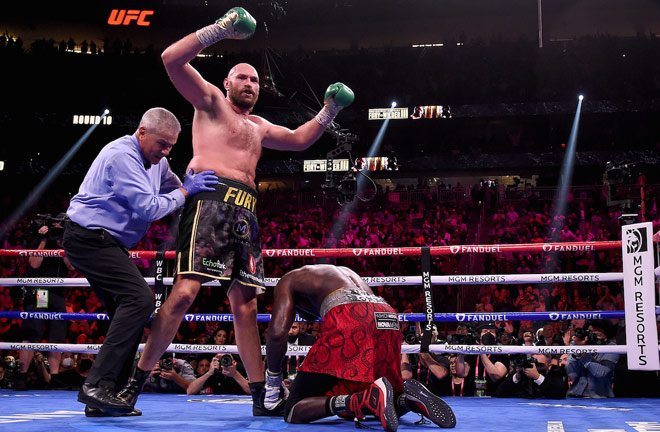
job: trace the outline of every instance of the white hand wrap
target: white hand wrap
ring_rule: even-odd
[[[328,98],[328,106],[324,106],[323,108],[315,117],[319,124],[325,128],[329,126],[342,108],[342,107],[336,104],[332,98]]]
[[[288,398],[289,391],[283,386],[282,381],[283,381],[281,373],[274,374],[268,370],[266,372],[266,380],[264,388],[264,400],[263,407],[267,410],[274,410],[280,403]]]
[[[207,47],[219,41],[240,34],[233,28],[233,24],[238,17],[238,13],[234,12],[231,12],[214,23],[196,31],[196,35],[201,44],[205,47]]]

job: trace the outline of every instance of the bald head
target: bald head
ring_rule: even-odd
[[[246,63],[240,63],[233,67],[229,72],[227,77],[224,81],[224,86],[227,92],[227,97],[231,103],[239,109],[251,112],[258,99],[259,93],[259,77],[255,68]]]
[[[256,76],[258,80],[258,73],[256,69],[254,67],[247,63],[240,63],[231,68],[228,73],[227,78],[231,78],[231,76],[236,74],[239,73],[248,73],[248,74]]]

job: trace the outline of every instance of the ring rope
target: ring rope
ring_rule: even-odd
[[[459,285],[494,284],[560,283],[583,282],[618,282],[623,281],[623,272],[610,272],[606,273],[565,273],[543,274],[508,274],[460,275],[440,275],[431,277],[431,283],[437,285]],[[77,287],[90,286],[86,278],[29,277],[21,277],[19,278],[0,278],[0,286],[54,286]],[[422,276],[373,276],[361,278],[370,286],[401,285],[422,285]],[[280,278],[264,278],[264,286],[275,286]],[[221,286],[221,281],[211,281],[201,284],[205,286]],[[164,285],[173,285],[173,277],[167,277],[162,279]],[[149,277],[144,280],[150,285],[155,285],[155,278]]]
[[[448,344],[430,344],[429,352],[440,353],[471,354],[546,354],[550,355],[571,354],[594,354],[599,353],[626,354],[626,345],[592,345],[570,346],[530,346],[508,345],[492,345],[488,346],[480,345]],[[98,353],[102,345],[98,344],[31,343],[0,342],[0,350],[25,350],[82,353]],[[236,345],[205,345],[172,343],[167,347],[166,352],[185,353],[214,353],[239,354],[238,350]],[[312,346],[305,346],[289,345],[286,355],[291,356],[298,356],[307,355]],[[402,344],[402,353],[413,354],[420,352],[420,344]],[[261,354],[266,356],[266,346],[261,344]],[[145,344],[139,344],[138,352],[143,352]]]
[[[598,242],[574,242],[552,243],[517,244],[475,245],[435,246],[429,247],[431,256],[444,255],[453,255],[467,253],[537,252],[587,252],[604,250],[621,249],[622,245],[621,241],[600,241]],[[380,248],[347,248],[325,249],[263,249],[261,254],[265,257],[319,258],[340,258],[406,256],[421,256],[422,247],[382,247]],[[0,256],[17,257],[65,257],[65,250],[15,249],[0,249]],[[130,257],[135,258],[156,259],[156,251],[129,251]],[[175,251],[165,251],[165,259],[175,259]]]
[[[434,322],[458,322],[511,321],[537,321],[548,320],[553,321],[579,319],[620,319],[625,318],[625,311],[563,311],[559,312],[507,312],[485,313],[434,313]],[[17,319],[75,320],[109,320],[108,314],[102,313],[30,312],[16,311],[0,311],[0,318]],[[233,314],[186,314],[181,322],[233,322]],[[399,321],[416,322],[422,322],[426,320],[426,313],[399,313]],[[257,314],[257,322],[262,323],[270,322],[271,314]],[[295,321],[306,321],[297,315]],[[660,315],[660,307],[656,307],[656,315]]]

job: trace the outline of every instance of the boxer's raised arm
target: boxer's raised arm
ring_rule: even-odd
[[[224,39],[245,39],[252,36],[256,28],[256,21],[248,12],[241,8],[233,8],[214,23],[200,29],[169,46],[161,55],[166,69],[173,83],[182,96],[192,104],[196,109],[205,110],[211,110],[213,97],[221,93],[218,88],[205,81],[197,71],[189,64],[202,49]]]

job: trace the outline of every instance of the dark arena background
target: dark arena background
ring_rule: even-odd
[[[190,381],[206,373],[214,353],[233,354],[237,364],[233,371],[244,381],[228,297],[217,283],[202,287],[162,361],[174,358],[176,380],[148,385],[137,404],[142,416],[90,418],[75,397],[105,337],[109,322],[103,304],[76,269],[60,266],[64,255],[54,233],[96,155],[109,141],[135,133],[142,114],[151,107],[165,107],[178,117],[183,128],[167,161],[182,179],[192,155],[193,108],[174,88],[159,56],[170,44],[219,18],[235,5],[247,9],[257,21],[256,33],[248,40],[223,40],[202,51],[191,63],[208,82],[220,87],[231,66],[245,61],[259,72],[260,92],[253,114],[294,130],[321,110],[327,85],[342,81],[355,92],[355,102],[343,109],[318,141],[300,153],[264,149],[255,173],[266,292],[258,297],[258,323],[264,350],[275,284],[286,272],[308,264],[334,264],[352,268],[398,312],[403,340],[402,376],[419,380],[454,409],[457,431],[660,431],[660,378],[658,374],[658,244],[660,215],[660,1],[649,0],[246,0],[241,4],[222,0],[86,1],[63,2],[3,2],[0,6],[0,383],[0,431],[45,430],[140,431],[214,428],[221,431],[352,430],[359,424],[333,416],[308,425],[289,424],[280,417],[252,417],[251,399],[234,374],[195,394],[185,394]],[[176,249],[178,213],[154,222],[130,255],[155,292],[157,306],[172,286],[175,253],[153,254]],[[319,337],[320,322],[301,320],[290,332],[285,374],[292,382],[309,346]],[[536,357],[546,357],[546,381],[556,376],[561,392],[547,393],[531,380],[527,392],[504,393],[505,380],[517,382]],[[462,377],[456,365],[464,360],[475,370],[488,353],[507,370],[485,393],[475,372]],[[410,412],[399,419],[399,430],[427,430],[437,426]],[[495,328],[495,342],[485,343],[480,333],[485,322]],[[577,389],[584,376],[573,374],[577,362],[590,377],[586,389]],[[36,320],[40,338],[27,337],[25,322]],[[39,229],[45,225],[52,231],[46,247],[40,247]],[[59,311],[47,303],[56,294],[64,300]],[[423,340],[424,326],[436,326],[429,342]],[[55,341],[49,334],[57,325],[64,336]],[[369,418],[364,424],[380,430],[378,422]]]

